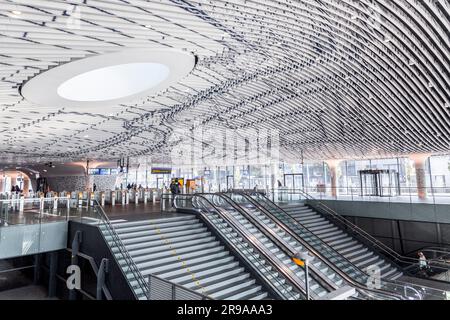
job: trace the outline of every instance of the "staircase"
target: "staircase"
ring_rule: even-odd
[[[143,276],[154,275],[205,295],[213,299],[224,300],[259,300],[269,298],[267,293],[257,282],[217,239],[200,220],[193,215],[184,215],[157,219],[123,222],[113,222],[114,229]],[[126,263],[119,254],[119,249],[113,246],[112,250],[122,267],[126,269]],[[132,287],[138,290],[136,281],[130,281]],[[110,237],[105,233],[108,243]]]
[[[312,263],[314,267],[338,287],[345,285],[343,279],[339,276],[332,270],[321,261],[317,259]],[[274,222],[269,219],[266,215],[259,210],[255,208],[247,208],[248,211],[263,224],[274,230],[281,236],[286,237],[286,233],[278,228]],[[288,236],[290,244],[293,247],[298,251],[308,251],[305,249],[303,249],[303,246],[295,240]]]
[[[272,254],[286,267],[294,272],[295,276],[299,278],[300,282],[305,282],[305,275],[303,269],[293,263],[291,258],[281,251],[277,245],[265,235],[261,232],[248,220],[241,214],[233,208],[227,208],[226,210],[251,234],[261,242],[263,243],[265,247],[269,249]],[[317,300],[329,293],[314,279],[310,278],[310,289]],[[293,239],[288,235],[278,230],[278,235],[288,244],[300,250],[301,250],[301,246]],[[313,261],[311,264],[325,272],[327,272],[327,267],[323,266],[320,261]],[[330,277],[338,277],[334,274],[328,273]],[[270,226],[275,229],[275,223]]]
[[[339,253],[345,257],[361,270],[365,270],[367,267],[377,265],[381,270],[381,277],[390,280],[394,280],[404,275],[399,269],[388,262],[375,252],[335,225],[330,221],[320,214],[304,204],[296,204],[294,205],[281,205],[282,209],[298,222],[302,224],[318,237]]]

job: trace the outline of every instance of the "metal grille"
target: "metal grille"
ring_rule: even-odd
[[[194,291],[187,289],[163,279],[153,276],[149,276],[148,281],[150,289],[150,300],[201,300],[208,299],[207,297]]]

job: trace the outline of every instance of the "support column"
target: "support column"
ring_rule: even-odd
[[[51,252],[50,255],[50,262],[49,279],[48,296],[51,297],[56,297],[57,274],[58,256],[57,252]]]
[[[324,162],[328,165],[329,172],[330,170],[331,189],[331,196],[333,197],[337,197],[337,168],[340,162],[340,160],[328,160]]]
[[[414,154],[410,156],[410,159],[414,161],[415,172],[416,174],[416,179],[418,198],[422,200],[426,199],[427,197],[426,175],[425,172],[426,166],[425,168],[426,161],[429,157],[431,155],[427,154]]]
[[[40,271],[41,265],[41,258],[40,254],[36,254],[35,256],[34,254],[34,271],[33,280],[33,284],[36,285],[39,283],[40,279],[40,275],[41,275]]]

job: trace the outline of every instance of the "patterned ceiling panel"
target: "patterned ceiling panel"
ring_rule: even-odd
[[[415,153],[442,153],[450,150],[450,0],[217,0],[213,1],[171,0],[146,1],[142,0],[0,0],[0,162],[25,162],[55,160],[110,159],[145,156],[156,161],[170,161],[171,149],[190,142],[193,132],[200,130],[205,141],[212,141],[206,149],[218,141],[214,137],[229,130],[236,131],[273,129],[279,132],[281,153],[284,160],[377,157]],[[33,105],[21,96],[20,87],[32,77],[62,64],[99,54],[123,50],[128,48],[175,48],[194,53],[198,59],[193,71],[170,88],[137,102],[98,108],[51,107]]]

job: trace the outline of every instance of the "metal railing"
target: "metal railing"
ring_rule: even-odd
[[[292,271],[278,266],[277,261],[273,255],[269,252],[253,237],[246,232],[243,228],[239,227],[239,223],[219,207],[214,204],[214,200],[210,197],[216,197],[216,195],[208,194],[202,194],[188,195],[176,195],[174,199],[174,205],[176,208],[191,209],[197,209],[202,218],[211,226],[214,226],[215,229],[233,250],[237,254],[250,265],[254,273],[258,274],[258,278],[263,279],[266,284],[275,295],[283,299],[293,299],[296,294],[304,297],[304,288],[296,280],[292,280],[293,276]],[[269,280],[266,275],[273,274],[274,269],[288,281],[283,282],[273,275]],[[243,238],[249,246],[244,248],[242,240]],[[261,255],[263,257],[269,263],[262,263]],[[217,223],[217,218],[222,219],[223,223]],[[238,236],[229,231],[230,227]],[[291,290],[293,287],[298,289]],[[243,254],[242,250],[246,251]]]
[[[201,294],[189,289],[182,287],[182,286],[161,278],[153,275],[148,275],[149,296],[149,300],[211,300],[208,296]]]
[[[319,213],[327,217],[338,226],[355,237],[361,242],[374,248],[381,254],[403,268],[407,272],[417,272],[419,268],[419,259],[401,255],[371,235],[336,212],[328,206],[321,200],[316,198],[300,189],[295,189],[295,194],[301,195],[302,199],[313,201],[314,207]],[[429,260],[428,263],[441,270],[441,272],[445,272],[445,270],[450,270],[450,263],[439,261]]]
[[[356,287],[362,293],[369,297],[380,296],[395,298],[402,295],[405,299],[424,299],[424,289],[426,289],[426,295],[435,299],[444,299],[445,297],[442,291],[431,288],[426,288],[398,281],[379,279],[379,284],[378,289],[369,288],[370,276],[361,270],[327,244],[298,222],[296,224],[302,232],[301,238],[296,233],[292,234],[288,225],[284,226],[285,224],[272,215],[271,209],[261,208],[259,210],[268,210],[266,214],[283,229],[287,231],[294,238],[307,248],[308,252],[318,257],[333,270],[349,283]],[[258,206],[260,202],[273,205],[277,211],[281,211],[287,215],[290,215],[285,212],[279,207],[261,194],[253,193],[258,196],[258,200],[251,199],[246,193],[241,193],[241,197],[249,197],[246,199],[241,199],[245,202],[250,201],[254,205]]]
[[[267,191],[272,194],[272,200],[277,202],[294,201],[300,201],[304,199],[299,191],[309,194],[319,200],[361,201],[367,201],[391,203],[407,203],[414,204],[418,203],[439,204],[450,204],[450,187],[426,187],[418,189],[417,187],[380,187],[378,191],[368,188],[361,190],[361,187],[336,187],[319,186],[315,187],[305,187],[301,189],[294,189],[287,187],[281,187]]]
[[[115,230],[109,219],[103,209],[95,199],[94,201],[94,207],[92,207],[98,211],[100,217],[100,228],[104,236],[104,227],[102,230],[101,226],[104,226],[109,234],[113,239],[115,246],[119,251],[126,264],[125,268],[117,261],[129,283],[136,281],[141,293],[149,300],[164,300],[163,297],[172,297],[168,300],[174,299],[172,300],[202,300],[209,299],[208,297],[199,293],[154,275],[148,275],[147,278],[142,275],[139,269]],[[132,280],[128,276],[128,271],[132,272]],[[134,291],[136,299],[140,299],[140,296]],[[110,242],[105,236],[105,240],[108,244]],[[113,252],[113,256],[117,259],[116,255]]]
[[[136,299],[139,299],[140,297],[131,283],[129,275],[131,274],[132,279],[134,280],[144,296],[149,300],[150,288],[147,282],[132,258],[128,252],[128,251],[118,235],[103,209],[96,200],[90,200],[93,201],[93,206],[87,206],[86,209],[92,208],[97,214],[98,220],[97,224],[103,236],[106,243],[110,246],[112,255],[114,256],[124,276],[128,281],[134,294]],[[125,267],[117,260],[117,253],[114,253],[112,249],[111,241],[118,250],[119,254],[126,263]],[[107,235],[111,236],[111,240],[107,239]]]

